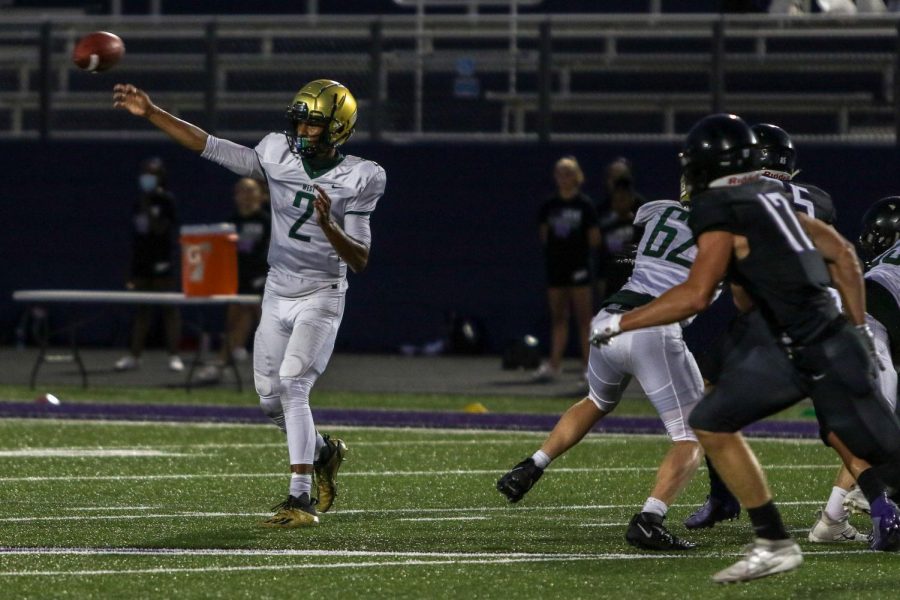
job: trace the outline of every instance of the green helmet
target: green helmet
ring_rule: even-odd
[[[340,146],[352,136],[357,120],[357,102],[348,89],[336,81],[324,79],[317,79],[303,86],[294,97],[287,111],[287,117],[291,124],[291,129],[285,132],[291,152],[306,157],[314,156],[323,149]],[[325,131],[316,144],[311,144],[307,138],[299,137],[296,132],[297,125],[302,122],[325,127]]]

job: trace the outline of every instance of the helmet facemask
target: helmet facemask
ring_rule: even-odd
[[[334,147],[330,140],[330,125],[332,121],[332,115],[326,116],[317,112],[311,113],[306,102],[297,102],[288,108],[286,116],[290,124],[290,129],[285,132],[290,150],[293,154],[306,158],[311,158],[317,155],[329,152]],[[309,137],[298,135],[298,127],[304,123],[310,126],[322,127],[323,131],[315,142],[311,141]]]

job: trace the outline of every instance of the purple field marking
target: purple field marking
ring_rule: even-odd
[[[0,418],[47,418],[158,421],[265,423],[270,421],[255,407],[235,407],[196,405],[71,403],[58,406],[25,402],[0,402]],[[316,422],[329,425],[400,427],[487,429],[536,431],[549,431],[557,423],[558,415],[499,413],[477,414],[437,411],[407,411],[323,408],[312,410]],[[749,426],[742,431],[749,436],[797,438],[816,438],[819,434],[817,422],[812,421],[763,421]],[[611,417],[606,418],[592,429],[596,432],[621,433],[666,433],[661,423],[656,417]]]

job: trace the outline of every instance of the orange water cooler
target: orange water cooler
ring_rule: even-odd
[[[237,250],[237,236],[235,226],[229,223],[183,226],[180,230],[180,238],[182,262],[182,289],[186,296],[236,295],[238,288]]]

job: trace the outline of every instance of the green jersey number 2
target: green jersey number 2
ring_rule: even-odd
[[[308,221],[313,214],[314,210],[314,205],[315,195],[306,192],[298,191],[293,202],[294,207],[301,207],[303,200],[308,200],[306,208],[291,228],[289,232],[289,237],[305,242],[309,242],[312,237],[299,233],[299,229],[304,223]]]
[[[661,257],[665,260],[688,268],[692,267],[692,262],[681,255],[695,244],[691,236],[684,242],[669,251],[670,247],[677,238],[678,229],[666,223],[671,218],[684,222],[688,220],[688,211],[674,206],[666,209],[659,219],[656,226],[651,233],[642,251],[645,256],[656,258]],[[659,246],[653,247],[660,236],[664,236],[659,242]]]

